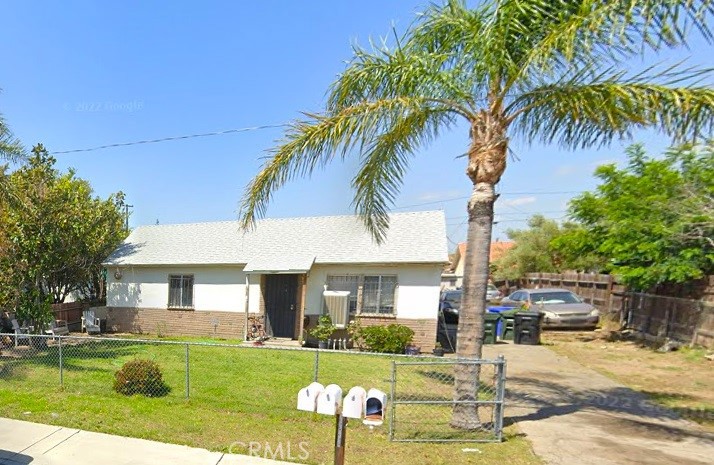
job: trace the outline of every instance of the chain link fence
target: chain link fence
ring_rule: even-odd
[[[501,357],[497,360],[465,361],[461,360],[408,362],[396,361],[392,362],[392,402],[390,428],[390,440],[405,442],[500,442],[502,438],[505,384],[505,360]],[[455,380],[460,381],[466,390],[455,390]]]
[[[126,395],[139,394],[177,405],[187,400],[204,403],[216,409],[237,414],[262,412],[288,419],[301,419],[296,407],[297,392],[315,380],[323,384],[339,384],[345,393],[353,386],[378,389],[391,395],[387,415],[390,439],[397,441],[469,441],[500,440],[503,408],[503,361],[458,362],[432,358],[387,354],[263,346],[257,347],[238,343],[188,342],[111,337],[54,336],[19,334],[0,334],[0,388],[37,397],[59,391],[69,395],[80,395],[88,400],[125,402]],[[460,365],[476,363],[480,371],[482,383],[472,399],[463,402],[470,408],[477,409],[482,422],[477,432],[454,429],[449,422],[455,403],[453,399],[454,372]]]

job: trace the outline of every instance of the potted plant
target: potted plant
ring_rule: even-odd
[[[314,328],[309,331],[309,334],[317,339],[318,339],[318,347],[321,349],[327,349],[327,342],[331,335],[335,332],[336,328],[333,324],[330,315],[321,315],[318,321],[318,325]]]
[[[438,357],[443,357],[444,355],[444,350],[440,343],[441,342],[436,342],[433,351],[433,355],[437,356]]]

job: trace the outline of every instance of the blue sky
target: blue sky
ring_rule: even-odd
[[[29,147],[40,141],[52,152],[148,139],[283,123],[300,116],[299,112],[320,110],[326,89],[350,57],[352,43],[366,44],[369,38],[388,34],[393,23],[399,29],[406,27],[425,3],[417,0],[310,1],[300,2],[266,0],[259,2],[178,2],[12,1],[4,3],[0,41],[5,45],[0,63],[0,110],[17,136]],[[267,151],[282,134],[279,128],[242,133],[55,156],[60,168],[73,167],[103,196],[122,189],[133,209],[130,225],[235,219],[243,187],[257,172]],[[597,185],[591,173],[599,163],[623,160],[623,149],[633,141],[618,142],[605,149],[574,152],[516,141],[511,145],[516,155],[500,184],[494,238],[505,239],[505,228],[520,228],[532,213],[543,213],[550,218],[563,218],[569,197]],[[397,210],[445,209],[450,240],[456,242],[465,239],[465,199],[470,190],[463,158],[455,158],[466,150],[467,130],[461,126],[417,154],[396,204]],[[277,217],[352,213],[350,181],[357,167],[353,160],[335,164],[310,179],[292,182],[276,194],[267,215]],[[690,57],[689,64],[714,65],[710,47],[697,38],[691,51],[677,50],[662,54],[657,60],[677,60]],[[635,137],[656,154],[668,145],[666,138],[644,131]],[[633,66],[640,67],[654,60],[649,57]]]

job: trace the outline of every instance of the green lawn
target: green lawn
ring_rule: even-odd
[[[58,347],[30,354],[29,348],[4,349],[0,358],[0,416],[187,445],[219,451],[247,452],[246,448],[230,444],[256,442],[269,444],[273,450],[281,443],[284,453],[289,441],[292,445],[294,458],[300,453],[299,443],[310,453],[305,463],[328,463],[332,461],[334,418],[297,411],[295,407],[297,391],[313,380],[314,352],[269,350],[239,347],[190,346],[190,398],[186,399],[185,345],[147,344],[130,340],[65,344],[62,351],[64,387],[59,387]],[[541,463],[531,451],[530,444],[512,428],[506,429],[505,442],[498,444],[442,444],[389,442],[387,424],[372,430],[352,419],[347,427],[347,463],[401,464],[406,463],[454,464],[467,463],[500,463],[506,458],[512,465]],[[346,390],[355,385],[378,388],[390,393],[391,362],[389,358],[323,352],[320,357],[319,381],[324,384],[337,383]],[[114,374],[124,362],[137,357],[153,359],[162,367],[164,378],[171,390],[164,398],[123,397],[112,390]],[[423,407],[399,411],[397,430],[404,437],[417,433],[416,427],[444,429],[449,417],[448,408]],[[415,369],[400,384],[421,393],[429,392],[438,397],[450,392],[450,379]]]

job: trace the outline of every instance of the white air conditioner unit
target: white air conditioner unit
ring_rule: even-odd
[[[339,329],[345,329],[349,323],[349,309],[350,291],[323,291],[326,313],[331,317],[333,324]]]

